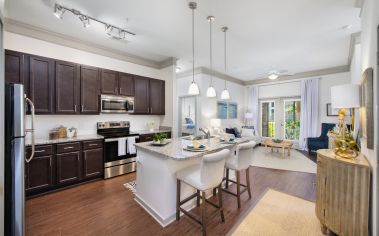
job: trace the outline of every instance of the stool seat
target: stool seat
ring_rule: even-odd
[[[178,179],[191,186],[198,190],[203,191],[210,189],[211,189],[216,186],[208,186],[204,183],[201,181],[201,177],[200,168],[201,168],[200,163],[199,165],[195,165],[191,166],[179,171],[176,173],[177,179]]]

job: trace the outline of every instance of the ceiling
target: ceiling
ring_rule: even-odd
[[[348,64],[348,58],[351,34],[360,31],[360,9],[355,7],[356,0],[256,0],[197,0],[198,6],[196,12],[195,33],[196,48],[195,67],[209,67],[209,24],[206,20],[207,15],[214,15],[216,19],[214,26],[214,69],[224,73],[223,56],[223,34],[220,30],[222,26],[228,26],[228,65],[227,74],[245,81],[257,79],[274,68],[280,70],[285,69],[293,73],[317,70]],[[70,13],[66,13],[61,21],[52,14],[55,0],[5,0],[5,17],[51,31],[139,56],[153,61],[163,61],[170,57],[178,58],[178,65],[185,71],[191,69],[192,58],[191,41],[191,12],[188,6],[188,0],[66,0],[58,0],[59,4],[79,10],[83,13],[137,33],[126,41],[116,41],[107,37],[102,26],[94,23],[88,28],[83,28],[82,23]],[[342,28],[347,25],[352,25],[347,29]]]

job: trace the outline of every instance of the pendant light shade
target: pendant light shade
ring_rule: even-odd
[[[222,29],[221,29],[224,33],[224,59],[225,73],[226,75],[227,69],[227,60],[226,39],[226,32],[228,29],[228,27],[222,27]],[[230,98],[230,94],[227,88],[226,83],[227,83],[225,79],[224,88],[223,92],[222,90],[221,99],[224,100],[229,100]]]
[[[188,92],[189,95],[199,95],[200,93],[199,88],[196,82],[195,81],[195,52],[194,33],[194,11],[197,7],[197,3],[195,2],[190,2],[189,5],[189,7],[192,11],[192,58],[192,81],[189,87]]]
[[[226,88],[222,91],[221,95],[221,99],[223,100],[227,100],[230,99],[230,95],[228,90]]]
[[[217,97],[217,94],[215,89],[213,85],[213,63],[212,59],[213,59],[212,35],[212,23],[215,19],[215,17],[213,16],[208,16],[207,19],[209,21],[210,27],[210,71],[211,69],[210,78],[210,84],[207,90],[207,92],[206,94],[208,98],[213,98]]]
[[[199,95],[200,91],[199,92],[199,88],[196,82],[192,81],[194,82],[191,82],[191,83],[188,90],[188,94],[191,95]]]
[[[215,88],[211,85],[210,85],[207,90],[207,93],[206,94],[208,98],[213,98],[217,96]]]

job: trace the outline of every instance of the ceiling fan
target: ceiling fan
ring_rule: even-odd
[[[271,80],[275,80],[279,78],[281,76],[287,76],[294,75],[294,73],[289,73],[288,70],[274,70],[276,69],[269,71],[267,74],[267,78]]]

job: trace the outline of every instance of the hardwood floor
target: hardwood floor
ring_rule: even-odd
[[[135,179],[135,173],[110,179],[98,181],[26,201],[26,231],[27,235],[111,235],[201,235],[201,227],[186,216],[182,216],[180,221],[176,221],[164,229],[143,209],[134,201],[132,192],[126,189],[123,184]],[[250,179],[252,190],[252,199],[248,202],[248,193],[242,194],[242,207],[238,211],[236,198],[228,194],[223,193],[225,223],[221,224],[218,216],[213,219],[207,229],[208,235],[225,235],[243,215],[255,205],[268,188],[271,188],[315,202],[315,192],[314,183],[316,178],[315,174],[261,168],[257,167],[250,167]],[[241,182],[246,183],[243,177]],[[197,212],[198,208],[193,210]]]

